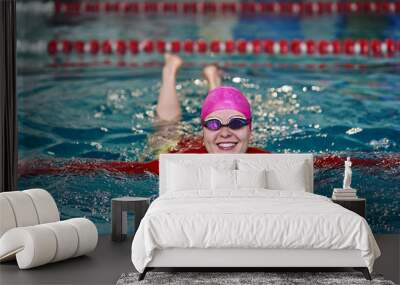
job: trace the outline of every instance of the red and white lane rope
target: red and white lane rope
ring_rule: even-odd
[[[387,14],[400,13],[400,1],[345,1],[341,2],[329,1],[331,2],[323,1],[306,2],[296,1],[286,1],[262,2],[260,3],[248,1],[244,2],[216,1],[194,1],[176,2],[168,1],[156,2],[112,1],[77,1],[33,2],[17,2],[17,12],[68,14],[95,13],[111,14],[114,13],[162,13],[169,14],[173,13],[188,14],[227,13],[280,14],[311,14],[315,15],[322,14],[347,13],[372,13]]]
[[[314,14],[339,13],[400,13],[400,1],[346,1],[340,2],[332,1],[296,2],[290,1],[258,2],[202,1],[197,1],[175,2],[170,1],[162,2],[146,2],[118,1],[98,2],[88,1],[84,2],[74,1],[70,2],[56,1],[54,5],[54,9],[55,13],[97,13],[101,12],[110,13],[184,13],[188,14],[197,13],[252,13],[299,14],[303,13]]]
[[[215,40],[207,42],[201,39],[197,40],[173,40],[169,41],[163,40],[126,40],[122,39],[118,40],[53,40],[46,42],[29,43],[17,41],[18,52],[47,53],[51,55],[67,54],[116,55],[136,55],[142,53],[146,54],[172,52],[172,53],[203,54],[209,53],[218,54],[224,54],[283,55],[324,56],[328,55],[365,56],[373,56],[380,57],[400,55],[400,40],[388,38],[381,40],[375,39],[369,40],[365,39],[325,40],[277,40],[265,39],[245,40],[241,39],[237,40],[229,40],[223,41]]]
[[[125,175],[151,173],[159,175],[159,164],[158,160],[154,160],[146,162],[132,161],[119,161],[93,160],[82,161],[80,160],[69,160],[63,161],[59,159],[50,159],[46,160],[42,160],[36,160],[20,162],[18,166],[18,173],[21,177],[45,175],[69,175],[73,174],[84,175],[91,173],[101,172],[103,175],[105,170],[110,173],[127,174]],[[396,154],[390,154],[380,158],[352,158],[353,167],[366,168],[370,169],[372,168],[385,169],[396,168],[400,166],[400,156]],[[342,167],[345,158],[334,155],[327,154],[314,157],[314,168],[319,169],[332,169]]]
[[[351,62],[345,63],[283,63],[261,62],[256,63],[245,61],[217,61],[218,66],[224,69],[227,68],[240,68],[263,69],[288,69],[295,70],[293,69],[310,70],[335,70],[339,69],[363,71],[374,67],[374,64],[352,63]],[[121,60],[105,59],[107,60],[76,61],[56,62],[45,65],[48,67],[57,69],[74,68],[92,68],[110,66],[120,68],[161,68],[165,63],[162,61],[158,61],[154,60],[142,62]],[[211,62],[186,61],[183,65],[185,67],[203,67]],[[400,62],[391,63],[391,66],[400,67]]]

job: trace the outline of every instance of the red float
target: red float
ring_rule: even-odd
[[[183,9],[184,13],[196,13],[197,11],[197,5],[194,1],[194,3],[183,3]]]
[[[137,54],[139,51],[139,44],[137,40],[131,40],[129,43],[129,49],[132,54]]]
[[[386,43],[387,49],[387,53],[391,55],[395,53],[396,51],[395,41],[392,39],[386,39],[384,42]]]
[[[126,12],[135,12],[135,13],[139,12],[139,7],[138,3],[132,3],[128,2],[124,4],[124,6],[123,10]]]
[[[87,12],[91,12],[91,13],[95,12],[99,12],[100,11],[100,7],[99,3],[86,3],[84,7],[84,11]]]
[[[149,2],[145,2],[144,5],[144,11],[147,12],[153,13],[158,12],[158,7],[157,3]]]
[[[126,48],[126,42],[123,40],[118,40],[116,44],[116,49],[117,53],[121,55],[125,54],[127,46]]]
[[[142,42],[142,48],[145,53],[152,53],[154,48],[153,42],[150,40],[146,40]]]
[[[318,51],[320,55],[326,55],[329,51],[329,42],[325,40],[321,40],[318,45]]]
[[[243,54],[247,52],[247,41],[246,41],[242,39],[241,39],[237,41],[236,42],[237,49],[239,53]]]
[[[289,45],[287,40],[280,40],[279,43],[280,50],[280,54],[287,54],[289,51]]]
[[[62,49],[63,53],[69,54],[72,50],[72,44],[71,42],[67,40],[63,40],[62,43]]]
[[[74,49],[78,52],[76,53],[83,54],[84,52],[84,42],[80,40],[76,41],[74,43]]]
[[[270,13],[274,11],[274,5],[273,3],[265,2],[267,3],[264,2],[260,3],[260,11],[263,13]]]
[[[222,12],[227,13],[225,12],[230,12],[235,13],[237,10],[235,3],[223,3],[222,2],[221,7]]]
[[[314,41],[312,40],[307,40],[306,42],[307,54],[310,55],[314,54],[316,50],[316,45]]]
[[[297,39],[296,39],[292,41],[290,46],[291,48],[291,52],[296,55],[299,55],[301,52],[301,41]]]
[[[120,9],[120,3],[116,2],[117,3],[105,3],[105,11],[108,12],[118,12]]]
[[[201,3],[200,4],[201,10],[206,13],[210,12],[215,13],[217,10],[217,4],[212,2],[203,2]]]
[[[364,39],[360,39],[359,41],[358,39],[358,43],[360,46],[360,54],[363,55],[368,55],[369,53],[369,44],[368,40]]]
[[[245,13],[255,13],[256,11],[256,6],[254,2],[245,2],[241,3],[241,11]]]
[[[171,41],[171,51],[174,53],[179,53],[180,51],[180,41],[178,40],[175,40]]]
[[[52,40],[50,41],[49,41],[47,46],[47,50],[49,54],[53,55],[57,53],[57,42],[56,40]]]
[[[211,42],[210,45],[210,50],[215,53],[219,53],[220,51],[220,42],[216,40],[215,40]]]
[[[341,41],[337,40],[334,40],[331,42],[332,46],[332,50],[333,54],[340,54],[342,51],[342,46]]]
[[[235,52],[235,42],[232,40],[228,40],[226,41],[225,42],[225,52],[229,54]]]
[[[201,39],[196,42],[197,49],[199,53],[203,53],[207,52],[207,43],[203,40]]]
[[[91,40],[90,43],[90,50],[91,54],[97,54],[99,50],[99,44],[97,40]]]
[[[269,54],[273,54],[273,48],[274,42],[271,40],[265,40],[262,42],[263,48],[265,53]]]
[[[193,53],[194,49],[194,45],[192,40],[185,40],[184,45],[184,51],[187,53]]]
[[[251,42],[252,46],[252,48],[253,54],[258,54],[262,52],[261,40],[256,39]]]
[[[165,2],[166,3],[162,3],[163,7],[163,11],[166,12],[172,12],[176,13],[178,11],[178,7],[177,3],[173,3]]]
[[[105,54],[111,54],[113,52],[111,42],[107,40],[103,42],[102,45],[102,52]]]
[[[377,56],[381,54],[381,42],[379,40],[375,39],[371,40],[371,49],[373,53],[373,55]]]
[[[345,53],[349,55],[353,55],[354,53],[354,41],[351,39],[346,39],[344,42],[344,49]]]

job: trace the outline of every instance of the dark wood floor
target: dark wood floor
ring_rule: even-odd
[[[110,236],[99,236],[99,240],[96,250],[86,256],[83,256],[26,270],[19,270],[16,262],[9,262],[0,264],[0,285],[28,284],[30,285],[43,284],[115,284],[122,273],[135,271],[130,258],[131,246],[131,239],[120,243],[112,242]]]
[[[7,285],[27,284],[31,285],[48,284],[115,284],[122,273],[135,271],[130,258],[131,246],[131,238],[119,243],[111,241],[110,236],[100,236],[96,250],[88,255],[51,264],[27,270],[19,270],[16,261],[0,264],[0,285]],[[393,281],[399,284],[400,270],[400,235],[374,235],[382,252],[382,256],[376,261],[374,268],[375,273],[383,274],[385,278]]]

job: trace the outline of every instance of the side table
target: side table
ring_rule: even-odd
[[[112,199],[112,206],[111,204],[112,212],[112,241],[122,241],[126,239],[127,235],[127,230],[128,226],[127,219],[127,213],[131,211],[134,215],[135,225],[134,233],[138,229],[140,222],[144,216],[150,204],[150,198],[136,197],[121,197]]]
[[[354,198],[352,199],[348,199],[344,200],[332,199],[333,202],[338,204],[344,207],[345,208],[350,210],[365,218],[366,208],[366,199],[362,198]]]

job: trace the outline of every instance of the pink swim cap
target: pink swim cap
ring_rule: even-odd
[[[204,121],[207,116],[211,113],[218,110],[231,109],[236,110],[240,112],[244,115],[246,119],[251,120],[252,116],[251,111],[251,107],[246,97],[236,88],[228,86],[221,86],[210,90],[207,97],[206,97],[202,107],[201,116],[201,120]],[[251,122],[250,127],[251,129]]]

